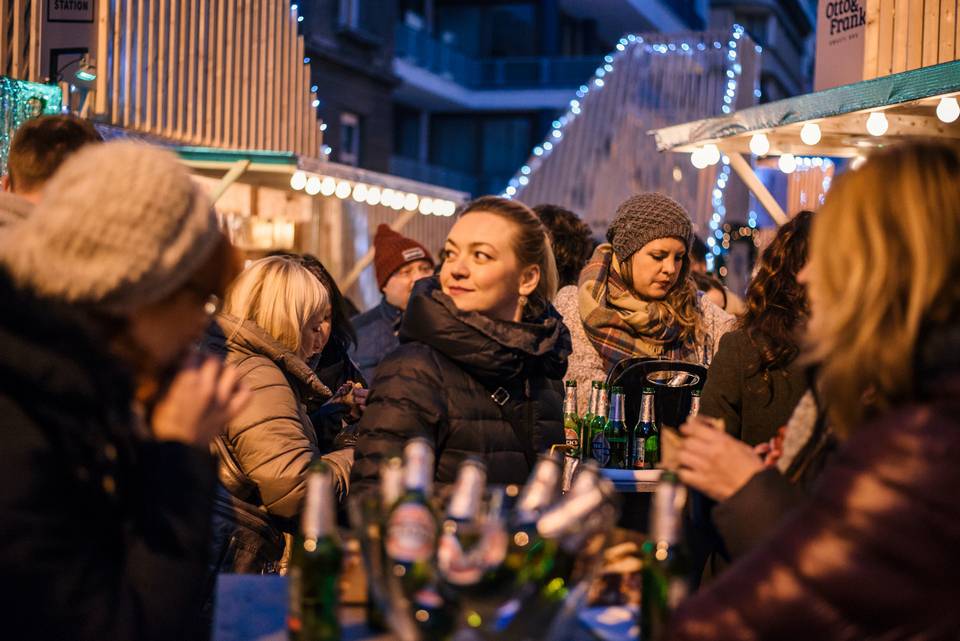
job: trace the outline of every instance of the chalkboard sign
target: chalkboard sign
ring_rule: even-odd
[[[94,18],[94,14],[95,0],[48,0],[47,7],[47,22],[93,22]]]

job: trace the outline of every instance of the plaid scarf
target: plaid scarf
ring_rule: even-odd
[[[600,244],[582,271],[578,285],[578,306],[586,335],[600,356],[607,370],[624,358],[643,356],[679,360],[696,361],[696,346],[679,344],[677,329],[663,323],[665,301],[643,301],[626,285],[619,271],[619,264],[610,244]]]

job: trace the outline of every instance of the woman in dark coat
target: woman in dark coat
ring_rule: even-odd
[[[960,388],[960,293],[955,283],[960,264],[960,155],[954,147],[927,142],[876,151],[860,169],[845,173],[835,182],[813,224],[809,265],[800,276],[807,286],[811,309],[809,324],[810,358],[819,363],[818,386],[824,396],[831,428],[843,443],[821,474],[814,493],[782,521],[766,540],[729,568],[715,583],[681,605],[675,614],[669,639],[723,641],[737,639],[803,640],[906,639],[917,640],[954,639],[960,627],[957,542],[960,538]],[[699,487],[713,474],[703,460],[714,455],[708,446],[687,451],[680,478]]]
[[[768,442],[787,421],[807,387],[804,368],[797,360],[800,336],[807,314],[807,305],[804,289],[797,281],[797,275],[806,263],[808,238],[812,217],[812,212],[800,212],[778,231],[777,235],[761,256],[759,268],[748,289],[746,299],[747,311],[739,321],[737,328],[722,337],[702,393],[701,414],[722,419],[728,433],[752,446]]]
[[[41,203],[31,216],[4,231],[0,244],[0,299],[5,303],[0,319],[0,549],[0,636],[7,639],[103,641],[187,639],[201,607],[209,541],[210,510],[217,475],[207,444],[243,406],[245,394],[236,390],[236,373],[213,357],[184,359],[192,343],[201,335],[224,287],[235,272],[230,245],[217,229],[208,200],[173,154],[140,144],[117,142],[87,147],[68,159],[48,185]]]
[[[569,333],[549,302],[556,289],[557,276],[552,253],[543,225],[531,210],[517,201],[485,196],[466,205],[446,240],[440,277],[421,280],[414,290],[400,330],[401,345],[379,365],[366,411],[360,422],[353,478],[368,482],[377,477],[380,460],[400,450],[409,438],[427,437],[436,449],[436,481],[453,482],[459,463],[470,454],[486,461],[490,483],[522,483],[527,477],[537,454],[562,441],[562,381],[570,349]]]

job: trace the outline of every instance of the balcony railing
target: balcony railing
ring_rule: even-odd
[[[602,60],[601,56],[581,57],[531,57],[473,58],[437,40],[425,32],[401,23],[396,26],[395,38],[396,56],[440,76],[462,85],[473,88],[520,88],[529,87],[544,88],[555,87],[560,88],[575,87],[591,76]]]
[[[433,165],[402,156],[393,155],[390,159],[390,173],[399,176],[413,180],[466,192],[473,194],[477,192],[478,183],[475,177],[453,170]]]

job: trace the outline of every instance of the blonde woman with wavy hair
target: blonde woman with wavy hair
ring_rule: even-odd
[[[660,193],[643,193],[629,198],[618,207],[615,218],[607,233],[607,243],[599,245],[581,273],[578,285],[565,287],[558,293],[555,303],[571,332],[574,349],[567,378],[575,379],[581,389],[588,389],[592,380],[603,380],[614,365],[625,358],[646,357],[685,361],[709,366],[721,336],[732,326],[733,318],[699,293],[690,273],[689,249],[692,236],[692,225],[688,214],[678,202]],[[587,393],[578,398],[581,412],[586,411]]]
[[[955,638],[960,626],[957,542],[960,538],[960,310],[960,155],[957,148],[935,143],[918,143],[877,151],[861,168],[839,176],[814,220],[809,265],[802,273],[810,297],[809,357],[820,361],[819,384],[832,428],[843,441],[819,476],[814,493],[785,517],[771,533],[708,588],[687,601],[677,610],[668,639],[726,641],[736,639],[817,640],[894,639],[926,640]],[[709,447],[697,455],[710,456]]]
[[[286,552],[285,537],[295,530],[305,488],[305,473],[312,462],[321,456],[331,464],[342,494],[346,492],[353,455],[352,448],[343,448],[325,455],[319,450],[317,434],[307,414],[306,401],[328,401],[332,394],[306,362],[321,352],[331,334],[330,296],[319,280],[294,256],[276,256],[255,261],[236,279],[228,291],[223,309],[208,337],[206,346],[238,369],[241,383],[252,392],[248,407],[233,420],[215,444],[220,463],[220,477],[225,490],[216,509],[215,532],[215,555],[221,572],[269,572],[278,570]]]

